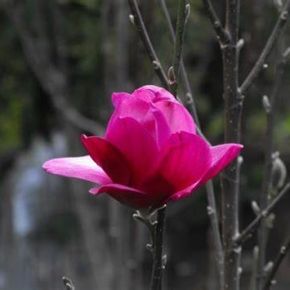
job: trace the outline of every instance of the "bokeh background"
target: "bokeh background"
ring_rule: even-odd
[[[88,194],[88,184],[45,174],[40,167],[48,158],[86,154],[78,139],[81,133],[93,133],[101,135],[112,110],[110,98],[113,91],[128,91],[145,84],[159,84],[136,31],[129,19],[129,8],[126,0],[1,0],[0,13],[0,229],[0,290],[34,290],[63,289],[61,277],[68,276],[73,280],[77,290],[86,289],[116,290],[147,289],[150,275],[151,257],[145,246],[149,237],[143,226],[132,219],[133,210],[122,206],[104,195],[96,198]],[[165,289],[190,290],[217,289],[215,261],[204,190],[200,189],[192,197],[169,206],[166,227],[166,249],[168,261],[165,277]],[[191,0],[191,10],[186,29],[184,52],[184,62],[187,69],[203,131],[214,145],[223,141],[223,112],[221,55],[211,27],[200,0]],[[262,104],[262,96],[271,94],[275,80],[276,64],[280,60],[281,50],[290,45],[287,28],[271,55],[267,66],[246,96],[243,118],[242,141],[245,146],[243,154],[241,201],[241,226],[245,227],[254,216],[249,203],[258,198],[262,183],[266,117]],[[257,58],[277,18],[277,9],[271,0],[246,0],[241,3],[241,35],[246,43],[241,52],[241,81],[245,77]],[[169,31],[158,0],[140,1],[141,10],[154,45],[165,68],[169,68],[172,61],[173,47]],[[287,65],[279,92],[275,122],[274,145],[288,169],[290,160],[290,66]],[[290,196],[286,196],[276,209],[273,227],[269,232],[268,259],[273,259],[286,235],[290,233]],[[243,268],[242,279],[244,289],[248,289],[251,271],[253,265],[252,250],[256,242],[254,237],[245,245],[242,263]],[[288,290],[290,286],[290,258],[286,257],[278,273],[275,289]],[[168,0],[167,4],[174,24],[176,17],[177,1]],[[219,13],[223,16],[223,1],[215,1]],[[215,185],[217,201],[220,193],[219,179],[215,178]],[[184,91],[181,86],[179,96],[184,100]]]

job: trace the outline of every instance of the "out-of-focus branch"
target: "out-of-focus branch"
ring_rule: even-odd
[[[144,23],[138,4],[136,0],[128,0],[132,15],[131,21],[136,27],[139,33],[139,35],[141,39],[146,50],[147,54],[151,61],[154,69],[159,78],[162,83],[163,86],[168,89],[170,88],[166,74],[156,53]]]
[[[44,33],[43,28],[38,29],[38,39],[35,38],[31,32],[26,22],[22,7],[23,3],[12,1],[5,1],[4,6],[11,21],[14,25],[19,36],[28,64],[39,82],[42,88],[51,99],[54,106],[63,118],[75,127],[82,130],[92,133],[99,133],[104,130],[102,125],[87,118],[82,115],[68,103],[69,90],[67,78],[64,72],[54,64],[49,53],[47,46],[43,44],[47,43],[46,35]]]
[[[262,219],[268,216],[272,211],[278,203],[290,189],[290,183],[287,183],[282,190],[278,193],[276,197],[272,199],[272,200],[265,209],[263,209],[260,213],[238,236],[234,239],[234,243],[238,245],[240,245],[250,238],[259,225]]]
[[[222,244],[220,232],[219,227],[219,221],[218,217],[217,208],[214,192],[213,183],[214,182],[210,181],[206,184],[207,200],[208,204],[207,209],[211,225],[213,232],[213,240],[216,252],[216,259],[218,268],[219,277],[220,289],[223,289],[224,285],[224,252]]]
[[[271,270],[266,277],[265,282],[263,289],[264,290],[269,290],[273,284],[273,280],[279,268],[279,267],[286,256],[287,253],[290,249],[290,235],[286,240],[282,247],[281,247],[279,252],[273,264],[273,266]]]
[[[173,71],[174,79],[172,80],[169,79],[172,93],[175,95],[177,94],[177,86],[178,82],[177,81],[179,77],[180,66],[182,57],[183,43],[184,37],[184,33],[186,18],[186,4],[185,0],[179,0],[178,3],[177,23],[176,24],[176,34],[174,43],[173,64]]]
[[[276,115],[277,101],[278,95],[282,84],[283,76],[285,71],[286,57],[284,56],[285,52],[283,52],[281,58],[278,62],[276,66],[276,71],[274,83],[270,98],[263,96],[263,104],[266,114],[267,121],[266,128],[265,145],[266,143],[265,154],[265,162],[263,180],[262,189],[260,193],[259,204],[260,209],[266,208],[271,197],[271,193],[273,185],[272,183],[273,165],[274,139],[275,115]],[[258,233],[258,245],[259,249],[258,268],[258,272],[257,281],[258,289],[262,289],[264,282],[265,277],[264,272],[265,263],[266,259],[267,231],[267,223],[266,219],[262,219]]]
[[[258,59],[246,78],[245,79],[242,84],[241,83],[240,90],[241,94],[244,94],[248,89],[261,71],[262,70],[266,60],[280,35],[289,17],[289,11],[290,0],[287,0],[283,8],[279,14],[279,16],[275,25],[267,41],[265,46],[262,51]]]

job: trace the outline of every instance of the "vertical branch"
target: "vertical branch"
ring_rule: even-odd
[[[211,225],[213,232],[213,240],[216,252],[217,270],[218,268],[219,278],[219,289],[224,289],[224,253],[219,227],[219,222],[217,213],[217,209],[216,202],[214,194],[213,185],[212,181],[209,181],[206,185],[207,196],[208,208],[207,206],[208,214],[210,219]]]
[[[223,59],[223,94],[225,106],[225,119],[224,130],[226,143],[240,143],[242,103],[242,97],[238,89],[238,74],[239,70],[238,63],[238,48],[239,14],[240,5],[239,0],[226,0],[226,14],[225,29],[230,38],[230,42],[221,46]],[[235,161],[225,170],[222,176],[222,224],[225,266],[224,269],[225,273],[225,282],[224,289],[234,290],[238,290],[240,285],[239,280],[241,246],[234,246],[233,241],[235,237],[239,234],[239,221],[238,217],[239,207],[239,170],[238,161]]]
[[[266,126],[266,134],[265,138],[266,142],[265,155],[265,162],[262,189],[260,193],[259,202],[259,206],[262,210],[267,207],[269,202],[269,198],[271,194],[272,184],[272,174],[273,160],[272,156],[274,149],[274,129],[277,99],[279,91],[281,87],[282,82],[285,68],[286,60],[283,54],[276,67],[276,72],[274,84],[273,89],[269,98],[266,96],[263,97],[263,103],[266,114],[267,121]],[[258,269],[257,281],[258,289],[262,289],[264,283],[265,277],[264,268],[266,260],[267,234],[267,225],[266,218],[263,218],[258,232],[258,244],[259,248]]]
[[[163,207],[157,211],[157,218],[155,228],[153,248],[153,266],[152,273],[150,290],[161,290],[162,288],[162,277],[164,265],[163,256],[163,241],[164,223],[165,219],[166,207]]]
[[[187,103],[185,104],[187,108],[190,112],[194,119],[198,127],[199,128],[200,128],[200,124],[196,109],[195,100],[193,96],[193,92],[191,88],[188,76],[182,57],[181,58],[180,66],[181,70],[181,73],[184,85],[186,92],[187,99]],[[173,42],[174,44],[176,40],[176,36],[174,30],[169,12],[165,0],[159,0],[160,2],[161,8],[165,16],[166,20],[171,36]],[[188,16],[186,15],[185,15],[185,19]],[[186,19],[185,20],[186,23]]]
[[[152,44],[151,40],[149,36],[142,17],[138,4],[136,0],[128,0],[131,12],[133,17],[132,20],[138,31],[141,39],[152,64],[155,71],[162,83],[162,84],[165,88],[169,88],[167,77],[159,59]]]
[[[184,36],[185,20],[186,16],[185,5],[185,0],[179,0],[178,3],[178,11],[176,27],[176,35],[174,45],[173,63],[173,67],[174,79],[169,81],[171,81],[171,88],[173,95],[177,95],[177,88],[180,66],[181,61],[182,57],[183,42]]]
[[[153,263],[151,279],[150,286],[150,290],[162,290],[162,276],[165,265],[166,260],[164,259],[163,252],[163,239],[164,225],[166,210],[166,204],[155,212],[147,212],[137,211],[133,214],[133,218],[143,223],[148,229],[151,237],[151,241],[146,247],[151,251],[153,258]],[[153,222],[153,217],[156,212],[156,218]]]

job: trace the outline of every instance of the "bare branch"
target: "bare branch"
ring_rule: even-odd
[[[286,61],[285,57],[282,53],[281,59],[278,62],[276,66],[276,71],[274,83],[270,98],[266,96],[263,97],[263,104],[265,109],[267,121],[266,128],[266,134],[265,138],[266,142],[265,153],[264,176],[263,180],[262,189],[260,193],[259,204],[259,208],[265,208],[268,204],[271,197],[271,192],[273,188],[272,180],[273,166],[274,136],[275,116],[276,112],[278,95],[282,84]],[[266,219],[262,219],[258,234],[259,257],[258,260],[258,288],[261,289],[264,279],[265,278],[263,274],[266,257],[266,249],[268,232]]]
[[[271,270],[266,277],[265,283],[263,289],[264,290],[268,290],[271,288],[273,280],[283,260],[286,256],[287,253],[290,249],[290,235],[286,240],[282,247],[281,247],[279,252],[273,264],[273,266]]]
[[[278,203],[290,189],[290,182],[285,185],[285,186],[280,192],[269,204],[264,210],[262,210],[260,214],[242,231],[240,235],[239,235],[234,239],[234,243],[239,245],[243,243],[252,236],[253,232],[256,230],[260,223],[262,219],[263,219],[269,215]]]
[[[212,181],[210,181],[206,184],[207,198],[208,205],[207,209],[213,232],[213,240],[217,256],[216,259],[218,266],[220,289],[224,288],[223,282],[224,284],[224,252],[222,244],[220,232],[219,227],[219,223],[217,211],[217,207],[215,199],[213,185]]]
[[[181,65],[180,63],[181,68],[181,72],[186,92],[186,106],[192,115],[198,127],[200,127],[200,124],[197,112],[193,95],[193,91],[192,91],[187,72],[182,58],[181,59]],[[171,36],[173,43],[175,43],[175,34],[170,15],[165,0],[159,0],[160,2],[161,8],[165,16],[166,20]]]
[[[175,96],[177,93],[177,84],[178,84],[177,80],[179,75],[180,65],[182,57],[183,42],[184,36],[185,23],[186,15],[186,11],[185,7],[186,3],[185,0],[179,0],[178,5],[177,21],[176,26],[176,33],[174,45],[173,62],[173,68],[175,76],[175,81],[170,84],[172,92]]]
[[[229,34],[224,28],[211,2],[211,0],[203,0],[204,5],[208,14],[210,20],[214,29],[218,40],[221,45],[225,45],[229,43],[231,39]]]
[[[169,89],[169,86],[166,74],[163,68],[155,50],[153,46],[144,23],[140,10],[136,0],[128,0],[131,11],[133,18],[131,16],[131,18],[139,33],[139,35],[141,39],[146,50],[148,56],[153,65],[153,67],[160,80],[165,88]]]
[[[266,60],[280,35],[283,30],[288,19],[289,11],[290,0],[287,0],[281,12],[280,13],[276,23],[267,41],[265,46],[260,55],[258,59],[248,75],[240,87],[240,90],[241,94],[244,94],[252,84],[253,82],[261,71]]]

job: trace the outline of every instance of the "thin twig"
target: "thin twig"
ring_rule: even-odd
[[[281,264],[287,253],[290,249],[290,235],[286,240],[282,247],[281,247],[279,252],[273,264],[273,266],[271,270],[267,275],[265,281],[264,287],[261,289],[265,290],[269,290],[271,288],[273,280]]]
[[[207,199],[208,205],[207,209],[213,232],[213,238],[214,246],[216,251],[216,255],[217,267],[219,275],[219,281],[220,285],[219,289],[224,289],[224,255],[219,226],[219,222],[217,212],[217,208],[214,193],[213,185],[212,181],[209,181],[206,185]]]
[[[205,7],[209,18],[215,31],[217,38],[220,44],[221,45],[225,45],[229,43],[230,41],[230,37],[229,33],[225,30],[210,0],[203,0],[204,4]]]
[[[277,195],[268,205],[265,209],[261,211],[261,212],[241,233],[241,234],[234,239],[234,243],[240,245],[250,238],[259,225],[262,219],[268,216],[272,211],[278,203],[284,196],[288,191],[290,188],[290,182],[284,186],[284,187]]]
[[[289,12],[288,11],[290,3],[290,0],[287,0],[281,12],[280,13],[276,23],[267,41],[265,46],[262,51],[258,59],[248,75],[245,79],[240,87],[240,91],[243,95],[251,85],[258,75],[263,68],[263,66],[266,60],[273,48],[285,25],[287,21]]]
[[[264,175],[261,193],[260,194],[259,207],[264,208],[268,205],[269,199],[271,195],[272,185],[272,179],[273,157],[272,157],[274,149],[274,138],[273,138],[275,123],[275,117],[277,105],[277,100],[278,96],[281,86],[285,69],[286,62],[285,58],[282,53],[281,60],[278,61],[276,68],[276,72],[275,79],[272,91],[269,99],[266,95],[263,98],[264,106],[266,114],[267,119],[266,130],[266,141],[265,156]],[[266,219],[262,219],[260,227],[258,233],[258,242],[259,250],[257,283],[258,289],[262,289],[264,282],[265,277],[264,273],[264,269],[266,258],[267,232],[268,233],[267,227],[267,223]]]
[[[170,83],[173,95],[177,95],[177,87],[180,68],[181,59],[182,59],[183,42],[184,38],[185,20],[186,16],[185,5],[186,4],[185,0],[179,0],[178,3],[177,23],[176,24],[176,35],[174,44],[173,63],[173,69],[175,77],[175,81],[174,79],[172,83]]]
[[[181,57],[180,70],[181,68],[181,73],[185,88],[186,92],[186,106],[192,115],[198,127],[200,127],[200,124],[196,109],[195,102],[192,89],[190,84],[189,79],[184,63],[183,59]],[[165,16],[168,28],[169,28],[170,33],[173,43],[175,43],[175,34],[171,19],[166,2],[165,0],[159,0],[160,2],[161,8]]]
[[[62,277],[62,280],[66,290],[75,290],[75,288],[72,282],[69,278],[65,277]]]
[[[169,86],[166,74],[163,68],[155,50],[153,46],[144,23],[139,7],[136,0],[128,0],[132,15],[133,15],[133,22],[135,25],[139,33],[139,35],[141,39],[149,57],[155,71],[161,81],[163,86],[169,90]]]
[[[250,283],[250,285],[249,289],[252,290],[257,290],[257,268],[258,260],[259,250],[258,246],[255,246],[253,250],[252,268]]]

